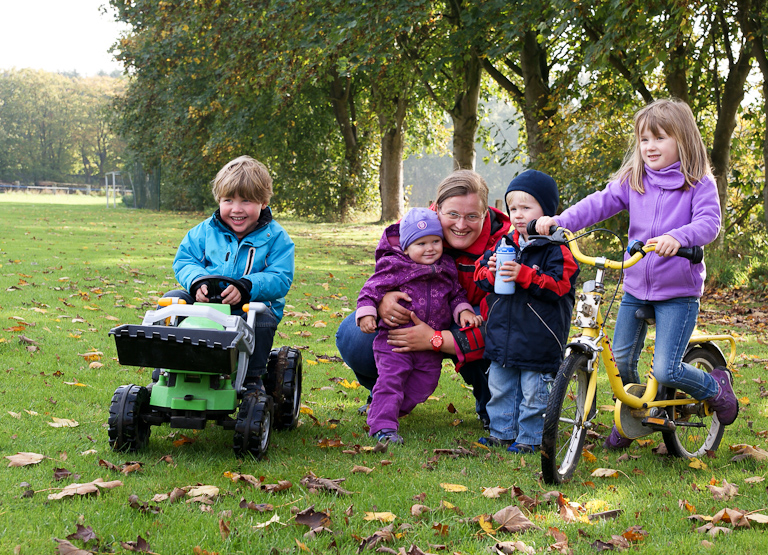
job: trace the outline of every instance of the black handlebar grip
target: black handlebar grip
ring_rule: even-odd
[[[537,235],[536,228],[537,218],[527,223],[526,231],[528,235]],[[553,235],[559,226],[553,225],[549,229],[549,235]]]
[[[697,264],[702,262],[704,254],[702,246],[694,246],[692,247],[682,247],[678,249],[676,255],[690,260],[692,264]]]

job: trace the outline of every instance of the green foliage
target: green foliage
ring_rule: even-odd
[[[123,80],[103,76],[87,78],[24,69],[0,71],[0,180],[19,181],[25,184],[48,181],[92,183],[109,171],[118,169],[121,160],[122,148],[112,129],[111,101],[122,90]]]

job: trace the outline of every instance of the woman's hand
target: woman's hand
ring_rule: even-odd
[[[393,347],[393,352],[408,352],[432,350],[432,346],[430,339],[434,336],[435,332],[429,325],[420,320],[414,312],[409,312],[409,321],[413,322],[414,326],[405,328],[394,329],[389,331],[387,343]]]
[[[391,291],[385,294],[378,308],[378,313],[383,323],[389,327],[395,327],[411,322],[410,311],[399,304],[398,300],[404,300],[408,302],[412,301],[411,297],[406,293],[398,291]]]
[[[648,240],[646,244],[656,244],[655,252],[660,256],[667,257],[675,256],[681,247],[681,243],[671,236],[666,234],[659,237],[655,237]]]

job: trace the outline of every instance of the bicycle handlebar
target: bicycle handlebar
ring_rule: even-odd
[[[623,261],[617,261],[609,260],[603,257],[592,257],[584,255],[579,249],[573,233],[569,230],[558,226],[551,226],[549,230],[550,236],[541,236],[536,234],[536,219],[527,224],[527,231],[529,238],[533,236],[546,238],[554,242],[568,243],[576,260],[589,265],[614,269],[626,269],[640,261],[647,253],[655,251],[655,244],[645,246],[641,241],[635,240],[626,248],[630,258]],[[675,255],[688,259],[694,264],[700,263],[703,259],[703,249],[700,245],[691,247],[681,247]]]

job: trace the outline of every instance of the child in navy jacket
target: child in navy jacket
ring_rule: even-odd
[[[476,264],[475,279],[478,286],[491,293],[487,299],[485,358],[490,359],[489,380],[491,399],[487,406],[490,419],[490,437],[481,438],[480,443],[491,446],[507,446],[509,451],[517,453],[532,453],[540,446],[543,427],[543,416],[548,400],[548,385],[553,379],[563,359],[575,297],[574,288],[579,268],[567,246],[554,244],[545,239],[529,238],[526,229],[528,222],[546,215],[554,215],[559,203],[559,194],[555,182],[549,175],[530,169],[510,182],[505,198],[514,231],[497,243],[511,245],[517,250],[517,262],[505,262],[498,273],[506,281],[516,281],[515,293],[508,295],[493,294],[496,277],[496,252],[488,251]]]

